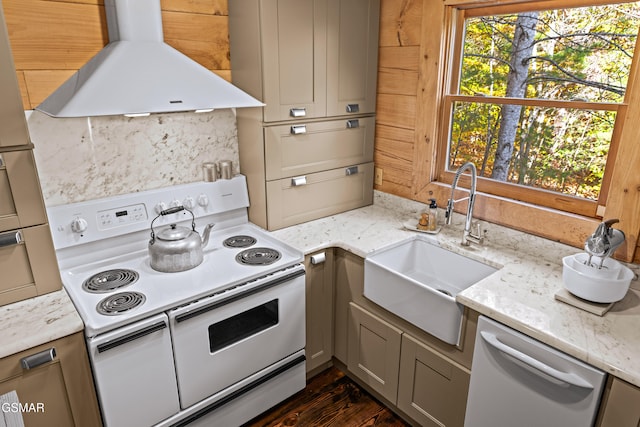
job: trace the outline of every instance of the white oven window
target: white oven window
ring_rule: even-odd
[[[274,299],[258,306],[218,322],[210,325],[208,329],[210,352],[213,353],[278,324],[278,300]]]

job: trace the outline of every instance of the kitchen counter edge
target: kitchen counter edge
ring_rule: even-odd
[[[2,327],[0,334],[0,359],[37,346],[75,333],[84,330],[84,324],[64,288],[60,290],[0,307],[0,320]]]

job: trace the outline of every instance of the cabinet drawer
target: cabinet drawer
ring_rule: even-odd
[[[366,163],[322,172],[274,181],[267,182],[267,217],[270,230],[281,228],[371,204],[373,200],[373,163]]]
[[[47,224],[0,233],[0,242],[4,242],[0,249],[0,305],[8,304],[61,289],[61,281],[57,264],[54,254],[53,244]],[[11,242],[12,238],[18,234],[20,236],[19,241]]]
[[[375,117],[370,117],[339,120],[323,122],[277,126],[265,128],[265,150],[266,180],[271,180],[311,173],[373,161]]]
[[[0,231],[4,231],[46,223],[46,214],[36,170],[34,157],[30,149],[0,153]]]
[[[26,371],[23,375],[0,382],[0,395],[16,390],[20,405],[26,406],[27,410],[21,413],[25,425],[30,427],[58,425],[63,426],[75,426],[73,421],[60,362],[56,361],[43,366],[38,367],[30,371]],[[15,406],[5,406],[4,410],[9,413],[19,412]]]
[[[83,332],[73,334],[0,359],[0,395],[16,390],[20,403],[29,410],[21,413],[26,427],[62,426],[69,427],[102,426],[84,340]],[[8,415],[15,412],[15,406],[2,408]],[[28,362],[29,369],[23,367],[23,358]]]

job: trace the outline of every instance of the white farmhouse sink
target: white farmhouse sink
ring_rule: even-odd
[[[444,249],[429,241],[428,237],[419,235],[374,252],[365,258],[364,293],[365,297],[434,336],[450,344],[457,344],[460,336],[463,307],[455,301],[456,294],[461,291],[495,272],[496,268]]]

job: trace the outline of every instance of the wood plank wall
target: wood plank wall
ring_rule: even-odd
[[[448,186],[434,182],[437,130],[437,107],[439,98],[441,46],[444,41],[443,20],[446,4],[477,1],[469,0],[381,0],[381,10],[375,164],[382,172],[382,184],[374,187],[381,191],[424,202],[430,197],[436,197],[441,205],[448,197]],[[108,42],[103,0],[2,0],[25,109],[32,109],[86,62]],[[161,0],[165,39],[168,43],[227,80],[231,78],[228,32],[228,0]],[[475,204],[478,217],[570,244],[580,248],[588,234],[594,230],[597,220],[564,215],[502,200],[490,200],[480,196]],[[635,207],[640,205],[640,183],[633,174],[624,178],[624,182],[612,185],[610,197],[615,203],[615,214],[622,218],[629,244],[621,258],[631,260],[637,252],[639,215]],[[635,154],[626,158],[634,159],[640,149],[633,148]],[[497,2],[514,0],[493,0]]]
[[[108,41],[108,35],[103,0],[3,0],[3,6],[25,109],[33,109],[55,89],[99,51]],[[209,69],[229,80],[231,75],[228,33],[228,15],[227,0],[161,0],[165,41]]]
[[[378,83],[376,129],[376,145],[374,160],[376,166],[382,170],[382,185],[376,185],[376,189],[408,198],[413,198],[413,167],[414,145],[417,138],[416,134],[418,81],[420,61],[422,10],[422,0],[405,0],[401,1],[381,1],[381,21],[380,25]]]

